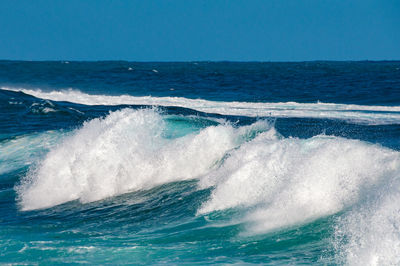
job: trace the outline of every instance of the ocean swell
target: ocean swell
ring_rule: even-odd
[[[349,104],[323,103],[308,103],[286,102],[275,103],[261,102],[236,102],[212,101],[201,99],[191,99],[180,97],[160,97],[144,96],[140,97],[128,95],[113,96],[107,95],[93,95],[71,89],[67,90],[45,92],[41,90],[10,88],[3,88],[3,90],[19,91],[35,97],[56,101],[65,101],[87,105],[138,105],[161,106],[171,106],[187,108],[207,113],[212,113],[224,115],[229,115],[255,117],[301,117],[345,120],[353,123],[374,125],[395,124],[400,124],[400,106],[373,106]]]

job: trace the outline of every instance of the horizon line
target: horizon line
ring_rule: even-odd
[[[59,62],[63,63],[78,62],[118,62],[141,63],[295,63],[318,62],[399,62],[400,59],[375,59],[343,60],[322,59],[308,60],[294,60],[290,61],[280,60],[151,60],[147,61],[141,60],[112,59],[89,60],[65,59],[34,60],[8,59],[0,59],[0,62]]]

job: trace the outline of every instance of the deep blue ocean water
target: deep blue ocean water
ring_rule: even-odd
[[[352,62],[244,63],[222,62],[144,63],[117,61],[93,62],[36,62],[0,61],[0,263],[13,264],[199,264],[247,264],[296,265],[301,264],[400,265],[400,62]]]

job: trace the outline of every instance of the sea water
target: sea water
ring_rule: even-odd
[[[147,63],[117,61],[93,62],[34,62],[0,61],[0,264],[61,264],[65,263],[102,264],[251,264],[292,265],[303,264],[400,265],[400,62],[352,62],[244,63],[222,62]]]

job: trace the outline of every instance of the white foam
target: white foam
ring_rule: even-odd
[[[3,88],[5,90],[20,91],[39,98],[48,99],[55,101],[66,101],[88,105],[123,105],[121,104],[136,105],[173,106],[188,108],[203,112],[220,114],[225,115],[233,115],[255,117],[298,117],[319,118],[340,119],[350,121],[357,123],[378,124],[400,124],[400,106],[371,106],[348,104],[322,103],[301,103],[291,102],[279,103],[245,102],[233,102],[211,101],[200,99],[190,99],[179,97],[154,97],[148,96],[138,97],[127,95],[116,96],[100,95],[91,95],[73,89],[68,90],[45,92],[40,90],[9,88]]]
[[[209,200],[198,209],[198,214],[206,214],[210,212],[224,210],[231,208],[238,208],[242,210],[243,219],[248,229],[246,234],[260,234],[310,222],[314,220],[344,211],[345,215],[336,225],[333,243],[336,247],[338,264],[363,265],[399,265],[400,261],[400,156],[399,152],[360,141],[326,136],[318,136],[305,140],[293,138],[284,139],[272,131],[261,134],[253,140],[232,151],[220,168],[214,170],[200,180],[201,188],[213,186],[213,191]]]
[[[11,105],[22,105],[23,103],[24,102],[12,101],[7,102]]]
[[[78,199],[82,202],[89,202],[132,191],[151,188],[157,185],[169,182],[196,178],[209,172],[224,155],[227,151],[235,147],[243,140],[242,135],[247,134],[248,128],[236,129],[229,125],[212,126],[195,133],[176,139],[166,139],[162,137],[165,124],[161,116],[155,110],[137,110],[125,109],[111,113],[105,119],[95,119],[87,123],[72,136],[65,139],[61,145],[49,152],[44,160],[36,168],[31,170],[18,189],[22,210],[28,210],[49,207],[69,201]],[[262,123],[253,125],[258,128]]]
[[[43,101],[45,102],[40,103],[36,102],[32,104],[31,103],[30,110],[32,113],[41,114],[46,114],[54,112],[58,112],[59,111],[55,109],[55,105],[50,101],[48,100]]]
[[[41,113],[45,114],[55,112],[56,112],[58,111],[54,109],[49,107],[43,107],[39,108],[31,109],[32,113]]]
[[[211,197],[197,210],[199,215],[232,208],[240,209],[249,234],[258,234],[306,223],[320,218],[341,212],[346,213],[336,226],[336,237],[333,241],[338,250],[339,262],[358,265],[399,265],[400,251],[400,157],[399,152],[361,141],[320,135],[309,139],[283,138],[263,120],[249,126],[236,128],[228,124],[212,126],[176,139],[167,139],[162,136],[167,125],[158,112],[151,109],[134,110],[124,109],[109,114],[106,118],[89,121],[49,152],[42,162],[32,169],[17,189],[21,208],[25,210],[44,208],[74,200],[89,202],[132,191],[148,189],[161,184],[181,180],[198,179],[200,188],[212,187]],[[255,131],[264,132],[249,141]]]
[[[244,220],[250,222],[249,230],[254,233],[265,232],[310,221],[339,212],[355,203],[376,184],[398,176],[400,172],[400,158],[399,153],[388,149],[358,141],[326,136],[318,136],[305,140],[293,138],[285,139],[267,132],[260,135],[254,140],[244,144],[239,149],[233,150],[222,166],[211,173],[200,181],[201,187],[214,186],[211,197],[199,210],[199,214],[236,207],[249,209]]]
[[[400,177],[386,180],[370,192],[366,200],[353,208],[344,218],[340,219],[336,227],[334,243],[336,248],[338,261],[339,265],[345,263],[352,265],[400,265]]]

